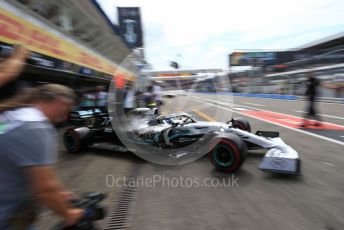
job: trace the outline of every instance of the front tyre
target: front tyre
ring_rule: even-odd
[[[237,136],[232,136],[235,138],[222,138],[209,153],[208,155],[211,162],[217,170],[223,172],[228,173],[232,173],[238,170],[244,162],[246,157],[247,151],[247,147],[245,143]]]

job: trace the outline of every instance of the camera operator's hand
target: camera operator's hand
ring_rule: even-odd
[[[72,208],[67,211],[67,216],[66,214],[65,220],[64,222],[65,226],[69,226],[74,225],[84,216],[86,210],[77,208]]]
[[[60,192],[60,193],[64,198],[67,202],[72,200],[76,198],[75,194],[72,192],[66,191],[62,191],[64,192]]]

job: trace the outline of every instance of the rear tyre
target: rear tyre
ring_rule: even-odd
[[[90,129],[86,127],[81,127],[79,128],[72,128],[67,130],[64,134],[63,141],[64,141],[64,145],[68,153],[79,153],[90,145],[89,144],[88,142],[90,133]]]
[[[235,117],[237,118],[233,118],[232,123],[234,128],[236,128],[240,129],[244,131],[251,132],[251,127],[249,122],[245,119],[240,117]]]
[[[247,147],[245,142],[241,140],[238,136],[232,134],[232,138],[222,138],[216,145],[209,153],[208,155],[211,162],[217,170],[223,172],[228,173],[232,173],[238,170],[244,162],[246,158],[247,151]]]

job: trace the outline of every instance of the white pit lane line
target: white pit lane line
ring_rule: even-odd
[[[331,115],[321,114],[317,114],[320,116],[332,118],[344,120],[344,117],[333,116]],[[301,113],[305,113],[305,111],[296,110],[296,111],[293,112]]]
[[[326,165],[333,166],[335,166],[335,164],[328,162],[323,161],[322,163]]]
[[[344,120],[344,117],[335,116],[331,115],[323,114],[318,114],[319,116],[331,118],[337,119]],[[266,106],[264,105],[258,104],[246,102],[241,102],[239,103],[250,105],[262,107]],[[254,109],[256,110],[259,108],[255,108],[244,105],[236,104],[236,106],[241,107],[239,106],[245,107],[250,109]],[[305,111],[298,110],[294,110],[294,112],[301,113],[305,113]],[[225,101],[219,100],[218,103],[224,102]],[[337,104],[335,103],[327,103],[330,104]],[[287,100],[282,99],[284,100],[282,101],[286,101]],[[286,102],[291,102],[293,101],[288,101]],[[265,98],[260,98],[263,99],[267,99]],[[223,98],[221,99],[226,99],[224,98]],[[277,112],[276,112],[274,113],[279,113]],[[273,110],[272,112],[274,112]],[[286,115],[288,115],[287,113]]]
[[[269,110],[264,109],[260,109],[244,105],[236,104],[233,103],[233,106],[235,106],[247,108],[254,110],[262,110],[275,113],[278,114],[285,115],[291,117],[296,117],[296,116],[288,114],[285,114]],[[338,125],[334,123],[322,122],[324,124],[329,124],[333,126],[343,127],[342,125]],[[208,100],[211,102],[215,102],[222,105],[220,101],[220,103],[216,101]],[[229,106],[228,103],[227,105]]]
[[[242,102],[242,103],[250,105],[259,106],[260,107],[264,107],[265,105],[258,104],[246,102]]]
[[[292,117],[296,117],[296,116],[288,114],[285,114],[269,110],[257,108],[251,107],[246,105],[236,104],[233,103],[234,109],[238,107],[242,107],[254,110],[262,110],[272,112],[278,114],[286,115]],[[216,101],[209,99],[207,99],[208,102],[212,103],[216,102],[214,103],[220,104],[224,106],[230,106],[230,104],[226,104],[226,102],[222,101]],[[342,125],[338,125],[334,123],[331,123],[331,125],[338,126],[342,127]],[[332,116],[334,118],[340,119],[344,119],[344,118],[340,117],[336,117]],[[322,116],[330,116],[328,115],[323,115],[322,113]],[[329,122],[321,122],[325,124]],[[320,113],[319,115],[321,115]]]
[[[233,109],[235,110],[242,111],[252,111],[250,109],[238,107],[234,107]]]
[[[221,106],[215,105],[215,104],[203,101],[203,100],[196,97],[191,97],[191,99],[196,101],[204,103],[224,110],[231,111],[235,113],[258,120],[268,123],[272,124],[289,129],[298,132],[311,136],[315,137],[341,145],[343,145],[344,147],[344,142],[340,141],[330,138],[313,133],[308,132],[303,130],[298,129],[287,126],[277,123],[270,121],[264,120],[260,118],[255,117],[247,114],[232,110],[232,109],[225,108]]]

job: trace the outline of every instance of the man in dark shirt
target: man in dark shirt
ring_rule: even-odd
[[[304,121],[302,125],[300,126],[304,127],[308,125],[308,119],[313,118],[317,119],[315,125],[317,126],[321,125],[321,120],[316,110],[316,104],[315,104],[318,94],[318,86],[320,85],[320,81],[313,76],[312,73],[309,73],[308,77],[308,81],[306,82],[307,86],[306,92],[306,96],[308,100],[308,107],[304,117]]]

